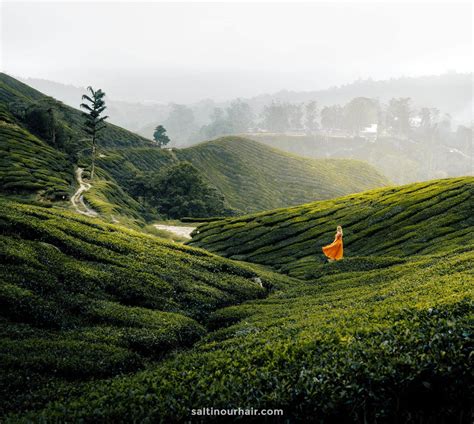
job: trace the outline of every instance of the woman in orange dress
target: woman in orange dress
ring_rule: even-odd
[[[343,234],[342,227],[337,225],[337,230],[334,241],[329,245],[323,247],[322,250],[325,255],[329,261],[339,260],[343,258],[343,242],[342,238]]]

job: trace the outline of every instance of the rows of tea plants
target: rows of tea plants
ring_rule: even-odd
[[[337,159],[309,159],[287,153],[241,137],[224,137],[219,139],[176,151],[176,156],[181,160],[189,161],[206,176],[211,183],[215,185],[234,209],[244,212],[251,212],[297,204],[320,199],[326,199],[385,185],[387,181],[381,174],[368,164],[360,161]]]
[[[192,419],[191,410],[206,407],[233,409],[242,408],[282,409],[285,415],[281,421],[330,423],[407,422],[468,423],[473,400],[474,384],[472,361],[473,337],[472,317],[474,312],[472,262],[474,258],[471,240],[468,250],[459,247],[450,252],[411,257],[402,262],[363,272],[340,270],[315,279],[293,284],[272,293],[268,297],[217,310],[210,315],[210,327],[217,329],[209,333],[189,351],[181,352],[133,376],[119,377],[85,386],[80,394],[72,393],[41,410],[9,416],[6,422],[26,422],[30,420],[100,422],[184,422]],[[221,422],[222,417],[206,416],[206,422]],[[245,422],[262,422],[262,417],[246,417]]]
[[[209,314],[222,307],[265,296],[275,281],[270,275],[202,251],[68,212],[16,203],[0,197],[0,364],[0,406],[2,412],[26,409],[55,397],[56,391],[71,390],[77,384],[134,371],[160,360],[171,351],[189,347],[205,334]]]
[[[0,121],[0,191],[5,194],[34,194],[40,192],[43,197],[54,199],[69,198],[73,176],[71,167],[64,153],[59,152],[20,127],[12,123]]]
[[[53,107],[57,113],[57,118],[64,122],[67,127],[71,130],[74,136],[81,139],[87,137],[87,135],[84,130],[84,114],[79,110],[68,106],[48,96],[4,73],[0,73],[0,104],[8,110],[17,109],[26,109],[34,103],[47,102],[48,107]],[[150,145],[151,141],[132,132],[107,122],[105,129],[101,132],[100,139],[100,143],[102,147],[131,146],[140,146]],[[79,100],[76,108],[79,108]]]
[[[332,242],[337,224],[343,226],[345,261],[333,265],[335,269],[364,271],[368,269],[384,267],[385,262],[438,251],[449,252],[456,248],[464,246],[467,240],[471,239],[474,220],[472,213],[473,177],[461,177],[372,190],[331,200],[311,203],[291,208],[279,209],[236,218],[232,218],[201,225],[191,241],[190,245],[202,247],[226,257],[272,266],[280,271],[299,277],[308,278],[319,274],[321,270],[328,271],[323,262],[321,247]]]

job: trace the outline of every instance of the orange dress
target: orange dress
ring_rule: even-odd
[[[329,245],[323,247],[322,250],[325,255],[330,259],[335,260],[339,260],[343,258],[343,245],[342,234],[338,232],[337,231],[335,238],[335,240]]]

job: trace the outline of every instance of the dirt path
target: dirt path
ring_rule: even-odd
[[[87,182],[84,182],[82,178],[83,168],[78,167],[75,172],[76,179],[79,186],[77,190],[71,198],[71,202],[74,208],[77,212],[87,216],[93,217],[97,217],[98,213],[87,206],[84,201],[83,197],[83,193],[87,191],[91,188],[91,184]]]
[[[193,230],[197,227],[185,226],[175,226],[169,225],[155,224],[154,227],[160,230],[164,230],[172,233],[184,238],[191,239],[191,234]]]

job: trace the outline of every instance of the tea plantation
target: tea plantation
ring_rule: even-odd
[[[265,288],[253,280],[258,275],[265,281],[267,274],[196,249],[191,248],[67,212],[15,203],[0,199],[0,361],[2,365],[0,379],[1,413],[30,408],[79,383],[136,371],[159,360],[170,351],[192,345],[205,334],[208,315],[219,308],[262,297],[272,285],[269,281]]]
[[[63,123],[71,132],[72,137],[77,138],[83,138],[87,136],[84,130],[84,121],[83,112],[68,106],[42,93],[4,73],[0,73],[0,109],[8,110],[11,117],[11,111],[15,111],[17,115],[16,120],[20,119],[26,110],[35,104],[40,104],[47,105],[56,109],[57,119]],[[150,145],[151,141],[132,132],[107,122],[105,130],[101,133],[101,145],[104,147],[110,147],[143,146]]]
[[[190,422],[192,408],[276,408],[285,411],[281,422],[362,423],[409,422],[470,423],[474,394],[473,355],[473,246],[471,208],[473,178],[459,178],[370,191],[337,199],[201,225],[192,242],[232,256],[246,257],[299,278],[269,272],[262,266],[230,261],[199,250],[167,242],[94,220],[41,208],[2,202],[1,216],[2,240],[2,327],[2,393],[9,394],[3,410],[5,422]],[[345,227],[346,259],[327,265],[313,258],[320,253],[319,243],[331,241],[336,223]],[[262,417],[246,417],[245,421],[262,422]],[[222,422],[222,417],[206,417],[206,421]],[[258,274],[264,287],[253,280]]]
[[[291,208],[281,209],[205,224],[199,227],[190,244],[205,248],[226,257],[268,265],[282,272],[302,278],[309,278],[322,272],[345,271],[365,271],[375,268],[381,268],[417,255],[438,252],[449,253],[458,248],[466,248],[472,241],[474,220],[472,199],[474,184],[474,177],[464,177],[431,181],[403,186],[378,189],[331,200],[311,203]],[[337,224],[344,228],[344,244],[345,260],[328,268],[322,262],[321,247],[332,242]]]
[[[226,137],[189,148],[168,150],[160,149],[151,141],[107,122],[98,139],[97,173],[99,178],[84,198],[103,218],[113,222],[118,216],[120,222],[130,224],[141,223],[155,215],[140,203],[139,197],[130,190],[133,180],[144,175],[149,176],[184,160],[195,166],[208,184],[212,185],[225,198],[226,208],[238,214],[299,204],[304,202],[329,198],[388,184],[386,178],[365,162],[350,160],[317,160],[298,157],[241,137]],[[3,194],[34,197],[41,201],[67,199],[74,191],[74,170],[77,165],[87,170],[90,165],[90,140],[84,130],[84,114],[52,98],[5,74],[0,73],[0,180]]]
[[[72,168],[67,160],[66,155],[52,148],[42,141],[17,125],[0,120],[0,191],[5,194],[21,194],[34,195],[39,192],[44,197],[52,199],[58,199],[69,196],[70,189],[73,177]]]
[[[203,173],[225,196],[230,205],[237,210],[246,213],[299,204],[310,201],[326,199],[386,185],[388,180],[365,162],[341,159],[310,159],[290,154],[242,137],[224,137],[219,139],[176,151],[177,157],[181,160],[187,160]]]

